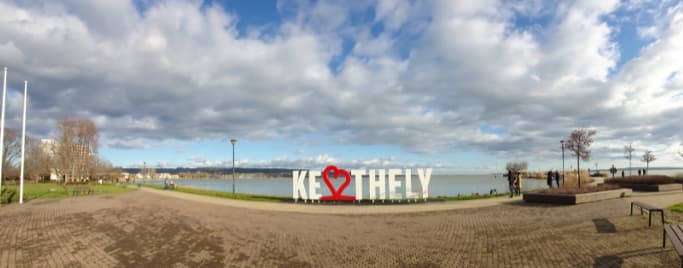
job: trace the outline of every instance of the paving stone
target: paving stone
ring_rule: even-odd
[[[662,225],[654,220],[652,228],[647,226],[647,217],[639,215],[629,216],[628,200],[619,199],[571,206],[553,206],[520,202],[488,207],[442,211],[372,215],[334,215],[268,211],[231,207],[186,200],[140,191],[112,196],[88,196],[50,202],[29,202],[23,205],[9,205],[0,209],[0,267],[329,267],[623,267],[680,267],[680,260],[671,247],[661,248]],[[667,215],[668,220],[676,221],[683,218],[679,215]],[[660,202],[668,197],[658,195]]]

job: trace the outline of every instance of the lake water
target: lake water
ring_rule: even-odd
[[[473,193],[488,194],[491,189],[497,189],[498,193],[508,192],[508,185],[506,177],[490,175],[432,175],[429,187],[429,196],[455,196],[459,194],[468,195]],[[250,179],[235,179],[235,192],[244,193],[283,196],[292,196],[292,178]],[[180,186],[187,186],[211,190],[232,192],[232,180],[228,179],[180,179],[173,181]],[[523,190],[533,190],[547,187],[545,179],[523,179]],[[683,173],[683,169],[651,169],[649,175],[667,175],[672,176]],[[414,174],[411,185],[413,192],[420,192],[421,188],[419,180]],[[355,183],[353,178],[350,184],[344,192],[345,195],[355,195]],[[369,195],[368,178],[363,178],[363,195],[366,199]],[[320,190],[322,195],[329,195],[330,191],[322,179],[318,179],[321,185]],[[343,181],[331,179],[336,189]],[[164,181],[146,181],[145,183],[162,185]],[[399,187],[397,193],[405,193],[404,187]],[[308,190],[308,178],[305,182],[307,192]],[[636,175],[637,169],[633,168],[632,172]],[[404,181],[402,177],[398,180],[403,184]],[[387,184],[387,192],[389,192]]]
[[[508,192],[508,185],[507,178],[498,175],[495,179],[493,175],[432,175],[429,187],[429,192],[430,196],[455,196],[459,194],[463,194],[468,195],[473,193],[488,194],[491,189],[497,189],[498,193]],[[292,196],[292,178],[274,178],[270,179],[239,179],[235,180],[235,191],[241,193],[286,196]],[[180,186],[188,186],[210,190],[232,192],[232,180],[228,179],[180,179],[172,181]],[[545,180],[527,179],[523,179],[523,190],[537,189],[547,187]],[[412,192],[420,192],[421,188],[419,180],[416,176],[413,176],[412,183]],[[346,195],[354,195],[355,191],[355,183],[353,178],[350,184],[343,193]],[[323,196],[330,194],[330,191],[322,179],[319,179],[321,185],[320,192]],[[363,178],[363,194],[366,199],[369,195],[368,182],[368,178]],[[337,189],[342,181],[330,178]],[[163,181],[146,181],[142,183],[159,184],[163,184]],[[399,187],[397,193],[405,193],[404,187]],[[306,189],[308,192],[308,179],[305,180]],[[404,181],[401,176],[399,179],[403,185]],[[387,193],[389,192],[387,184]]]
[[[650,169],[648,173],[648,175],[660,175],[675,176],[679,176],[683,175],[683,169]],[[638,169],[633,167],[631,171],[633,175],[637,175],[638,171]],[[625,171],[626,176],[628,176],[629,170],[628,172],[628,168],[626,168]],[[620,170],[617,175],[621,175],[621,170]]]

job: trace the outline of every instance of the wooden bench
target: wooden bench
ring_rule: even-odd
[[[662,247],[665,248],[666,244],[666,239],[667,235],[671,240],[675,250],[676,250],[678,255],[682,258],[681,267],[683,267],[683,225],[672,225],[668,224],[664,226],[663,237]]]
[[[648,212],[649,219],[648,226],[651,227],[651,224],[652,212],[660,212],[662,225],[664,224],[664,212],[662,208],[655,207],[651,205],[642,202],[634,201],[635,202],[631,202],[631,215],[633,215],[633,207],[637,205],[640,209],[641,215],[643,214],[643,210],[647,210]]]
[[[80,195],[90,195],[94,193],[94,191],[89,187],[74,187],[72,190],[72,194],[73,196]]]

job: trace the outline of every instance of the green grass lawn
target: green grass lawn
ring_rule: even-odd
[[[63,186],[58,184],[44,183],[28,183],[24,185],[24,201],[27,201],[37,199],[51,199],[72,197],[72,188],[85,186],[90,187],[96,194],[113,193],[121,193],[135,190],[133,189],[115,185],[73,185]],[[1,189],[5,192],[2,195],[2,204],[11,203],[16,203],[19,199],[19,185],[3,185]]]
[[[676,212],[683,213],[683,203],[679,203],[679,204],[674,205],[668,208],[670,210],[674,212]]]
[[[192,188],[179,186],[174,191],[200,195],[224,198],[251,201],[274,202],[293,202],[291,197],[261,195],[238,193],[233,194],[228,192],[216,191]],[[453,201],[457,201],[481,199],[496,197],[509,196],[509,193],[501,193],[497,194],[491,195],[486,194],[482,195],[462,195],[457,197],[453,196],[447,196],[429,197],[427,201],[435,201],[439,202],[446,201],[446,202]],[[163,185],[142,184],[142,186],[159,190],[163,190]]]
[[[498,193],[491,195],[487,194],[477,195],[471,195],[449,196],[444,196],[430,197],[429,196],[428,201],[462,201],[467,200],[484,199],[498,197],[508,196],[511,194],[507,193]]]
[[[178,186],[174,191],[187,193],[208,196],[224,198],[240,200],[252,201],[273,202],[291,202],[293,198],[287,197],[275,196],[259,195],[239,193],[234,194],[227,192],[200,189]],[[142,186],[159,190],[163,190],[163,186],[161,185],[143,184]]]

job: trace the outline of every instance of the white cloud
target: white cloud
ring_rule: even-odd
[[[137,148],[158,140],[220,139],[232,135],[254,140],[327,133],[328,142],[347,144],[391,144],[413,152],[438,152],[462,149],[481,151],[504,157],[531,155],[541,160],[556,151],[557,143],[576,127],[594,127],[602,134],[595,153],[610,159],[609,152],[631,141],[642,143],[642,147],[661,147],[663,162],[674,163],[671,144],[681,140],[682,83],[683,15],[680,6],[657,5],[642,12],[661,12],[655,21],[641,20],[638,24],[653,42],[619,70],[619,44],[613,38],[616,28],[604,21],[622,8],[636,13],[636,6],[651,6],[640,2],[580,1],[551,4],[540,1],[463,1],[351,3],[335,2],[277,3],[283,15],[283,24],[261,28],[252,26],[246,36],[237,30],[238,14],[227,13],[217,4],[202,6],[201,1],[172,0],[149,4],[142,13],[129,1],[8,1],[0,5],[0,63],[11,66],[10,85],[16,89],[23,79],[31,80],[32,98],[30,129],[37,135],[49,135],[56,119],[66,114],[93,117],[112,147]],[[303,162],[284,158],[267,163],[247,161],[250,165],[278,163],[326,163],[330,158],[315,157]],[[520,19],[534,19],[548,17],[543,23],[520,26]],[[351,39],[354,47],[345,56],[342,43]],[[370,9],[377,10],[364,20],[353,17]],[[482,124],[496,127],[500,133],[480,130]],[[340,63],[331,72],[330,63],[340,56]],[[383,31],[376,33],[375,24],[382,24]]]

